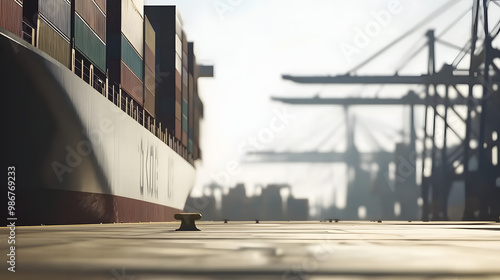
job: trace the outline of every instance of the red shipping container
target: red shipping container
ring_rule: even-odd
[[[121,71],[121,80],[122,90],[124,90],[138,103],[142,106],[144,102],[143,97],[143,84],[141,80],[131,71],[123,61],[121,61],[120,69]]]
[[[179,102],[175,102],[175,115],[176,119],[180,121],[182,118],[182,108],[180,103]]]
[[[175,122],[175,137],[180,141],[182,137],[181,128],[181,123],[179,119],[176,119]]]
[[[154,74],[155,72],[155,56],[153,52],[150,47],[146,44],[144,49],[145,53],[144,54],[144,58],[145,66],[150,69]]]
[[[22,37],[22,27],[23,9],[20,4],[13,0],[0,0],[0,26],[10,32],[11,32],[20,37]]]
[[[187,147],[188,141],[187,133],[186,131],[182,131],[182,144],[186,147]]]
[[[180,72],[176,71],[175,72],[175,83],[177,88],[181,89],[182,87],[182,78]]]
[[[145,93],[144,108],[151,116],[156,117],[155,114],[155,95],[148,90],[150,89],[145,88]]]
[[[155,74],[148,68],[150,67],[145,67],[145,76],[144,81],[145,87],[149,89],[154,95],[155,92],[155,82],[156,84],[155,78]]]
[[[103,13],[106,14],[106,4],[107,0],[94,0],[95,4],[96,2],[97,4]]]
[[[176,87],[176,92],[175,101],[181,103],[182,101],[182,97],[181,90],[177,88]]]

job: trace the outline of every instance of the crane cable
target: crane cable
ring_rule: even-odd
[[[438,34],[436,38],[438,38],[444,35],[445,34],[461,20],[464,16],[468,14],[471,9],[472,8],[469,8],[466,10],[457,18],[446,27],[442,32]],[[423,43],[413,54],[409,56],[409,58],[402,63],[396,70],[396,72],[398,72],[404,68],[407,64],[410,61],[418,55],[427,45],[427,43]]]
[[[347,72],[349,74],[355,72],[370,62],[384,52],[417,30],[420,29],[421,26],[430,21],[434,18],[440,15],[448,9],[462,1],[450,0],[435,11],[426,17],[412,28],[402,35],[393,41],[388,45],[380,50],[358,65]]]

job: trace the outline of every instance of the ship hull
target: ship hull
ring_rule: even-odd
[[[172,221],[175,213],[181,212],[181,210],[176,208],[136,199],[119,196],[100,193],[95,193],[76,191],[70,191],[51,189],[33,189],[28,193],[22,194],[22,200],[19,205],[21,215],[18,215],[19,224],[30,225],[84,224],[107,223],[126,223],[149,222],[157,222]]]
[[[195,168],[162,141],[68,69],[47,55],[8,32],[0,28],[0,54],[2,61],[0,68],[0,81],[3,100],[2,104],[3,126],[7,141],[4,147],[4,171],[10,166],[15,168],[16,188],[14,193],[16,205],[14,215],[18,220],[18,224],[59,224],[127,222],[172,221],[174,212],[180,212],[194,183]]]

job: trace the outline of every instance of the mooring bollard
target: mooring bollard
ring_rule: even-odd
[[[179,229],[175,230],[178,231],[199,231],[195,224],[195,220],[197,220],[201,219],[202,215],[199,213],[179,213],[174,215],[174,218],[181,221],[181,225]]]

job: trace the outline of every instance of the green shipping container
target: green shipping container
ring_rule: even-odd
[[[86,0],[74,0],[75,6],[75,10],[81,17],[101,39],[103,41],[106,43],[106,19],[105,10],[103,13],[94,2]]]
[[[184,114],[183,116],[182,121],[182,130],[187,133],[187,118]]]
[[[192,154],[193,152],[193,141],[190,139],[188,139],[188,152]]]
[[[143,81],[144,77],[143,72],[143,61],[129,42],[123,34],[121,36],[121,58],[134,73]]]
[[[105,73],[106,71],[106,46],[90,28],[80,17],[79,15],[75,13],[75,33],[74,38],[75,44],[75,48],[79,51],[84,55],[101,71]]]
[[[124,35],[121,33],[108,33],[107,38],[107,58],[114,60],[119,59],[123,61],[142,82],[144,82],[144,67],[142,58],[140,57]]]

